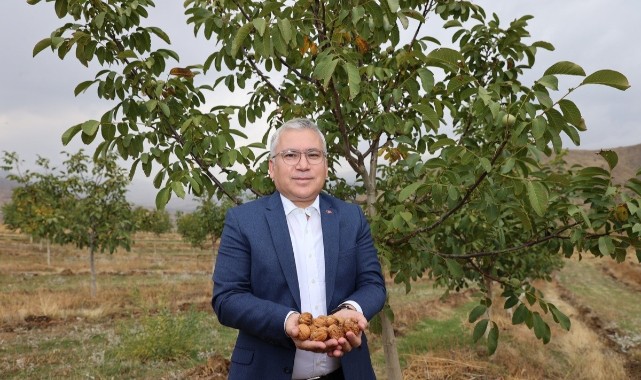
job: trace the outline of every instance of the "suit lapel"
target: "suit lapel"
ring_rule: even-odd
[[[279,262],[291,293],[296,302],[297,310],[301,310],[300,292],[298,282],[295,260],[292,245],[286,218],[279,192],[274,192],[274,194],[270,197],[266,211],[267,222],[269,226],[272,239]]]
[[[339,218],[338,211],[333,206],[331,200],[327,195],[320,194],[320,210],[322,226],[325,266],[326,297],[328,312],[329,310],[334,290],[338,262],[339,240],[340,233],[339,228]]]

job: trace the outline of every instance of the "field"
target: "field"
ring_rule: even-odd
[[[214,259],[211,249],[192,248],[174,234],[137,234],[132,251],[97,255],[98,291],[96,298],[91,298],[88,253],[71,247],[52,246],[51,265],[47,265],[46,249],[23,236],[0,227],[0,379],[107,379],[116,378],[145,379],[224,379],[236,332],[219,325],[211,310],[211,271]],[[552,326],[552,341],[544,346],[526,327],[510,325],[510,315],[499,307],[491,310],[500,328],[500,344],[495,355],[488,357],[485,346],[472,344],[467,314],[476,303],[474,290],[442,297],[442,291],[433,287],[429,280],[419,280],[408,295],[402,287],[388,283],[395,315],[395,329],[405,379],[639,379],[641,374],[641,268],[636,259],[619,265],[608,259],[595,260],[585,256],[581,262],[572,259],[550,284],[539,284],[548,298],[573,319],[570,333]],[[369,333],[377,377],[385,379],[385,363],[380,337]]]

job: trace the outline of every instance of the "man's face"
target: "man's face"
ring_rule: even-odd
[[[328,172],[327,160],[324,158],[320,164],[310,164],[305,155],[301,154],[300,161],[294,165],[288,165],[278,153],[269,163],[270,176],[279,192],[299,207],[304,208],[311,205],[323,188]],[[297,130],[289,129],[282,132],[276,149],[276,153],[288,150],[303,152],[313,149],[323,151],[322,140],[314,130],[304,129]]]

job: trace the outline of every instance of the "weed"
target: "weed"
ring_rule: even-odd
[[[120,339],[120,344],[107,354],[121,360],[137,360],[141,362],[156,361],[169,361],[187,358],[197,358],[198,349],[201,345],[200,341],[204,315],[193,311],[173,315],[169,310],[163,310],[159,314],[145,317],[137,324],[133,326],[122,324],[117,329],[117,334]]]

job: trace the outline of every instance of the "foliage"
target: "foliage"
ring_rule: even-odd
[[[157,236],[172,231],[172,222],[169,213],[165,210],[160,210],[156,209],[150,210],[143,207],[136,207],[133,211],[133,213],[136,229],[137,230],[154,233]]]
[[[211,242],[215,251],[216,249],[216,240],[221,236],[225,217],[226,211],[232,204],[228,201],[218,204],[210,199],[202,199],[200,204],[194,212],[182,214],[177,218],[177,231],[185,240],[195,247],[203,247],[207,241]]]
[[[188,358],[195,359],[198,352],[198,347],[203,347],[200,341],[201,331],[204,327],[202,321],[206,316],[193,310],[183,314],[173,314],[167,310],[163,310],[159,314],[144,316],[135,327],[121,325],[117,332],[120,339],[120,344],[113,348],[108,354],[119,360],[129,361],[134,360],[145,362],[161,360],[166,361]]]
[[[39,171],[29,171],[21,172],[21,167],[23,163],[15,152],[4,152],[3,159],[3,170],[16,170],[8,175],[9,179],[17,182],[19,186],[12,191],[11,201],[2,206],[4,222],[10,230],[18,230],[29,235],[35,239],[45,239],[55,243],[61,243],[65,241],[64,234],[68,215],[66,207],[72,203],[73,199],[61,179],[57,177],[56,168],[52,167],[48,159],[38,157],[36,161]]]
[[[553,45],[544,41],[526,42],[528,15],[502,26],[497,15],[488,18],[483,9],[469,1],[446,0],[366,2],[362,1],[288,2],[185,0],[187,21],[214,51],[203,64],[169,68],[166,62],[179,59],[176,53],[164,48],[152,50],[152,37],[171,42],[161,29],[143,25],[151,0],[99,2],[55,0],[57,16],[73,18],[35,46],[34,55],[49,47],[63,59],[71,50],[83,65],[94,61],[105,68],[92,79],[76,86],[76,95],[95,85],[99,97],[117,104],[99,118],[73,126],[61,138],[66,144],[77,135],[87,144],[101,137],[96,155],[115,150],[123,158],[133,160],[131,175],[140,167],[148,177],[156,167],[157,206],[164,206],[172,194],[183,197],[187,191],[236,198],[242,190],[258,195],[273,191],[263,158],[266,137],[281,121],[296,117],[311,117],[319,124],[328,141],[330,178],[327,190],[341,197],[363,200],[383,263],[395,280],[410,289],[412,280],[427,274],[451,291],[477,284],[488,292],[487,281],[498,281],[507,300],[505,307],[517,307],[518,316],[513,323],[525,323],[544,343],[551,339],[546,314],[566,329],[570,320],[529,283],[534,278],[547,278],[562,255],[571,256],[576,251],[623,260],[629,247],[634,247],[641,258],[641,181],[633,178],[622,187],[613,183],[610,172],[618,161],[614,151],[600,152],[610,170],[588,167],[563,171],[543,159],[562,152],[564,135],[577,145],[587,124],[570,96],[581,87],[598,84],[625,91],[629,86],[626,76],[607,69],[588,74],[577,63],[561,61],[551,66],[533,83],[522,83],[522,73],[533,69],[538,49],[553,50]],[[495,352],[499,331],[495,322],[481,316],[493,300],[488,295],[469,316],[477,325],[474,337],[487,336],[488,351]],[[206,104],[205,94],[221,86],[252,95],[246,105]],[[439,22],[453,34],[450,47],[426,33],[427,25]],[[263,133],[263,139],[240,145],[246,131]],[[561,80],[569,80],[570,90],[559,93]],[[388,314],[382,314],[384,331],[390,331]],[[262,119],[270,127],[260,129]]]
[[[81,150],[74,154],[64,152],[67,158],[63,163],[64,169],[51,168],[47,159],[38,158],[37,164],[45,173],[28,171],[20,174],[20,160],[17,154],[5,152],[3,169],[16,172],[7,177],[23,185],[13,190],[11,205],[7,206],[10,228],[23,230],[35,237],[42,237],[59,244],[73,244],[80,248],[89,248],[92,279],[92,294],[95,294],[95,280],[94,253],[108,251],[112,254],[119,246],[129,250],[133,228],[133,224],[130,204],[126,201],[126,187],[129,182],[122,169],[118,167],[113,154],[101,155],[94,160],[90,169],[90,158]]]

